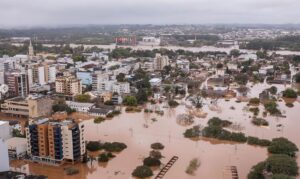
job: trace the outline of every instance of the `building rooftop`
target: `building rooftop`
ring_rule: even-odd
[[[83,107],[91,107],[95,104],[91,103],[85,103],[70,101],[66,101],[66,104],[69,105],[73,105]]]
[[[6,124],[10,123],[9,122],[5,121],[0,121],[0,126]]]
[[[12,148],[14,148],[21,145],[25,145],[27,144],[27,140],[26,138],[14,137],[12,138],[11,138],[7,140],[6,139],[6,143],[9,149]]]
[[[19,97],[16,97],[12,98],[6,100],[8,101],[21,102],[26,102],[26,98],[18,96]]]

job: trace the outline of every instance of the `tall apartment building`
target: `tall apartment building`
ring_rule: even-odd
[[[29,87],[31,87],[35,84],[46,85],[44,84],[50,83],[54,83],[56,79],[56,67],[55,65],[43,64],[35,63],[37,64],[30,64],[28,67],[27,71],[28,75]]]
[[[73,76],[61,76],[63,77],[58,77],[55,82],[56,89],[56,93],[64,94],[67,95],[71,95],[73,96],[78,94],[82,94],[82,87],[81,80],[80,80]]]
[[[60,122],[50,121],[47,119],[42,119],[37,121],[31,122],[29,126],[26,128],[27,148],[27,154],[32,157],[33,160],[43,161],[57,164],[62,163],[65,161],[80,161],[86,152],[85,139],[85,134],[84,127],[83,123],[77,123],[70,120]]]
[[[10,97],[19,96],[25,97],[26,96],[29,94],[29,89],[28,78],[27,74],[20,72],[13,72],[11,73],[7,73],[6,76],[6,82],[9,88],[9,95]]]
[[[156,54],[155,58],[154,59],[154,69],[157,70],[163,70],[165,66],[168,66],[169,64],[169,60],[168,56],[163,56],[160,54]]]

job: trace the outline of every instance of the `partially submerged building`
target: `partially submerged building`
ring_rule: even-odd
[[[57,165],[68,161],[72,162],[77,161],[81,161],[86,152],[86,146],[84,126],[83,122],[75,122],[71,120],[68,120],[60,122],[55,121],[51,121],[46,118],[35,121],[32,121],[26,129],[27,147],[27,154],[35,161],[39,162],[43,162]]]

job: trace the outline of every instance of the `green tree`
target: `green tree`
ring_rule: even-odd
[[[152,170],[147,166],[140,166],[136,167],[132,173],[132,176],[140,178],[144,178],[151,177],[153,174]]]
[[[238,57],[240,55],[240,51],[236,49],[234,49],[230,51],[230,56]]]
[[[268,148],[268,151],[273,154],[286,154],[286,155],[294,157],[296,152],[298,151],[298,149],[296,145],[292,142],[285,138],[280,137],[282,138],[277,138],[273,139],[271,144]]]
[[[80,94],[75,96],[75,101],[85,103],[91,102],[91,96],[88,94]]]
[[[160,166],[161,164],[160,160],[156,158],[150,157],[148,157],[144,159],[143,162],[144,166],[153,167]]]
[[[283,97],[290,98],[297,98],[298,95],[297,92],[290,88],[289,88],[284,91],[283,92]]]
[[[123,73],[119,73],[116,77],[117,81],[120,82],[125,82],[125,74]]]
[[[135,96],[127,96],[123,99],[123,103],[126,105],[131,106],[136,106],[137,104],[137,100]]]
[[[290,157],[286,155],[271,155],[266,161],[266,167],[267,171],[271,172],[274,174],[284,174],[290,176],[297,176],[298,174],[298,167],[296,162],[295,159]]]
[[[300,83],[300,73],[298,73],[294,75],[293,79],[296,83]]]

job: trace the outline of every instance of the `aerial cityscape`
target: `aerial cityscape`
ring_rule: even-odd
[[[3,0],[0,5],[0,179],[208,179],[298,179],[300,162],[299,152],[300,142],[300,10],[300,2],[293,0],[282,1],[272,0],[235,1],[203,0],[164,0],[160,1],[114,0],[110,2],[91,0],[34,1]]]

